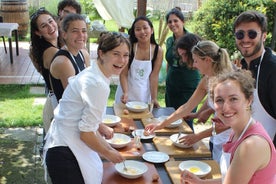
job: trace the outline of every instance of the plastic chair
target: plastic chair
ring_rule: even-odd
[[[7,50],[5,42],[5,37],[3,36],[1,36],[3,41],[5,52],[6,54],[7,52]],[[0,17],[0,23],[4,22],[3,21],[3,17],[1,15]]]

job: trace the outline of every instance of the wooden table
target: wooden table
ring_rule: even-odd
[[[16,48],[16,55],[19,55],[18,40],[18,25],[19,27],[18,23],[0,23],[0,36],[4,36],[8,37],[9,47],[10,56],[10,60],[11,64],[13,63],[13,59],[12,46],[12,34],[13,32],[15,36]]]
[[[117,172],[113,163],[108,162],[104,162],[104,168],[103,179],[102,184],[161,184],[163,183],[161,179],[155,182],[152,182],[152,175],[154,174],[158,174],[158,172],[154,164],[149,163],[145,162],[149,170],[140,177],[136,179],[128,179],[123,177]]]
[[[180,184],[180,174],[181,172],[178,166],[183,161],[170,161],[166,163],[165,162],[165,167],[168,173],[170,178],[174,184]],[[217,162],[213,160],[201,160],[201,161],[206,163],[211,166],[212,169],[210,173],[202,179],[212,179],[221,178],[221,174],[219,166]]]
[[[155,133],[157,135],[171,135],[179,132],[179,127],[180,129],[179,125],[178,127],[172,128],[162,128],[164,129],[156,130]],[[185,121],[182,121],[181,127],[182,133],[189,134],[193,133],[192,129],[189,126]],[[157,118],[145,118],[141,119],[141,121],[143,124],[145,126],[150,123],[158,122]]]
[[[161,151],[166,153],[166,150],[161,149],[164,145],[161,143],[156,144],[156,140],[161,139],[166,136],[155,136],[154,139],[149,139],[141,140],[143,147],[144,148],[138,151],[134,149],[131,145],[125,148],[118,150],[124,156],[128,159],[133,159],[143,161],[151,166],[150,172],[145,174],[143,178],[139,179],[132,180],[126,179],[117,174],[113,165],[104,161],[104,176],[103,183],[108,183],[106,178],[112,179],[113,183],[140,183],[151,183],[151,177],[153,172],[157,172],[160,178],[160,183],[172,184],[174,182],[173,178],[169,175],[170,173],[166,167],[166,163],[154,163],[154,164],[144,161],[141,157],[144,152],[153,151]],[[136,129],[143,129],[144,127],[142,120],[144,118],[151,118],[170,115],[175,111],[174,108],[163,107],[161,108],[154,108],[152,112],[147,111],[143,113],[126,116],[121,117],[122,121],[120,126],[114,127],[114,131],[117,132],[124,133],[129,135],[129,131],[124,132],[126,125],[132,126]],[[183,154],[183,150],[177,151],[177,154],[170,154],[170,160],[185,160],[193,158],[194,155],[197,160],[202,158],[206,159],[211,157],[211,154],[207,147],[200,141],[194,148],[184,154],[185,159],[179,153]],[[108,107],[105,113],[119,116],[117,112],[121,113],[122,109],[115,107]],[[170,147],[168,148],[174,150]]]
[[[157,150],[168,154],[170,156],[176,158],[183,158],[187,159],[188,158],[207,159],[211,159],[211,154],[210,150],[206,147],[202,141],[200,141],[196,143],[190,148],[180,148],[175,146],[172,142],[168,136],[156,136],[153,140],[155,146]]]

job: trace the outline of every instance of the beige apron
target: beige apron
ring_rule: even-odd
[[[267,113],[260,101],[258,94],[258,83],[260,67],[261,65],[264,53],[264,51],[261,57],[260,63],[258,67],[258,70],[256,80],[256,88],[254,91],[254,100],[252,105],[252,109],[253,111],[252,116],[253,118],[261,123],[271,138],[273,140],[276,130],[276,119],[274,119],[271,115]]]

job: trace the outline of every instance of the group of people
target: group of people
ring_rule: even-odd
[[[188,63],[190,53],[192,56],[192,66],[198,70],[202,75],[201,80],[189,99],[180,106],[175,112],[162,122],[147,125],[145,129],[151,133],[181,118],[188,119],[197,118],[201,122],[205,122],[214,113],[212,120],[216,125],[209,129],[197,134],[192,134],[181,138],[180,142],[187,144],[192,144],[206,137],[212,136],[210,140],[210,147],[214,159],[218,161],[221,167],[222,179],[212,180],[203,180],[188,171],[183,171],[181,175],[181,183],[197,183],[276,183],[276,170],[275,161],[276,153],[275,149],[276,115],[276,103],[274,97],[276,90],[276,84],[274,81],[276,78],[272,71],[276,71],[276,56],[272,53],[271,49],[264,46],[267,34],[267,21],[264,15],[256,11],[247,11],[242,13],[236,18],[233,28],[237,48],[241,53],[244,58],[241,60],[243,70],[239,70],[230,60],[227,51],[211,41],[196,39],[196,35],[187,32],[184,37],[178,38],[179,32],[179,22],[183,23],[182,18],[176,18],[176,14],[180,13],[178,9],[174,9],[167,15],[174,14],[171,19],[167,19],[168,26],[173,31],[173,37],[169,38],[173,43],[167,42],[167,49],[175,46],[174,53],[178,53],[179,60],[176,55],[171,57],[176,61],[170,63],[167,58],[169,70],[176,72],[179,67],[180,61]],[[170,76],[167,76],[166,87],[166,104],[170,88],[169,84],[174,84],[174,81],[170,81]],[[195,113],[191,113],[203,99],[207,95],[204,105]],[[198,40],[196,44],[195,41],[190,48],[184,44],[183,39],[186,43],[190,40]],[[168,71],[168,75],[172,75]],[[272,141],[274,137],[274,145]]]
[[[85,47],[87,36],[87,27],[84,18],[80,15],[81,11],[80,5],[74,0],[64,0],[59,3],[57,19],[45,9],[40,9],[31,16],[31,40],[30,55],[34,64],[45,80],[47,99],[44,109],[46,134],[44,149],[45,166],[53,183],[101,183],[103,174],[103,168],[100,156],[114,163],[121,163],[124,159],[120,153],[109,145],[103,138],[112,138],[113,130],[102,123],[102,119],[106,108],[110,90],[109,86],[111,75],[120,75],[120,80],[115,97],[115,103],[124,103],[135,100],[154,104],[154,107],[160,107],[158,100],[158,78],[163,59],[163,49],[157,43],[155,39],[153,24],[147,17],[141,16],[136,18],[128,32],[128,36],[119,32],[104,32],[98,37],[97,60],[90,63],[90,57]],[[276,152],[272,140],[275,136],[276,126],[276,102],[272,95],[276,92],[275,76],[272,71],[276,71],[276,58],[270,49],[264,47],[267,31],[267,21],[265,16],[255,11],[247,11],[239,15],[234,24],[235,39],[237,47],[243,56],[242,67],[248,71],[238,69],[230,60],[227,51],[212,41],[206,40],[195,34],[188,32],[184,26],[185,21],[182,12],[177,8],[173,8],[166,16],[167,25],[174,35],[167,39],[165,58],[167,62],[167,71],[165,101],[167,107],[173,107],[177,110],[163,122],[150,124],[144,128],[151,133],[162,128],[176,120],[184,118],[193,131],[193,119],[196,118],[203,123],[214,113],[212,120],[216,122],[216,126],[197,134],[192,134],[181,139],[181,143],[192,144],[207,136],[212,136],[210,143],[213,158],[220,162],[223,180],[202,180],[187,171],[181,172],[181,183],[195,183],[207,182],[214,183],[257,183],[261,181],[267,183],[276,183]],[[196,108],[207,94],[206,101],[200,110]]]

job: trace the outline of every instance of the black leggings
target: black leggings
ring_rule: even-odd
[[[74,155],[71,150],[67,147],[63,147],[59,146],[61,147],[56,147],[50,148],[47,152],[46,159],[46,163],[49,175],[53,184],[84,184],[84,180],[77,161]]]

